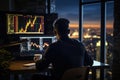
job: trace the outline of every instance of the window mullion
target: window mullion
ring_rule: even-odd
[[[105,58],[106,60],[105,56],[106,52],[105,54],[106,50],[106,45],[105,47],[106,39],[106,26],[105,28],[106,24],[106,10],[105,1],[103,0],[101,3],[101,44],[100,48],[101,46],[100,51],[100,61],[103,63],[105,63]],[[104,80],[104,69],[101,69],[100,72],[100,77],[101,79],[99,80]]]
[[[79,40],[82,41],[83,41],[83,9],[82,0],[80,0],[79,4],[80,2],[79,11]]]

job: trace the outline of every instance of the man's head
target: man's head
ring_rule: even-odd
[[[60,36],[64,35],[68,35],[70,31],[69,28],[69,23],[70,23],[68,19],[62,18],[60,18],[56,20],[53,25],[54,26],[54,30],[55,34],[58,34]]]

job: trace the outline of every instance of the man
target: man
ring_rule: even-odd
[[[69,28],[69,20],[68,20],[64,18],[61,18],[56,20],[53,26],[54,26],[54,32],[57,38],[57,41],[51,44],[50,45],[43,56],[43,59],[41,60],[36,61],[36,68],[39,70],[41,70],[46,68],[50,65],[48,64],[52,64],[53,72],[52,70],[52,75],[53,79],[51,80],[60,80],[60,79],[65,71],[71,68],[73,68],[83,66],[88,66],[93,64],[93,60],[92,59],[86,52],[85,48],[82,43],[74,39],[70,39],[68,35],[70,31]]]

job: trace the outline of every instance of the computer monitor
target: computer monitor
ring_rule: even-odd
[[[38,37],[40,36],[32,37],[28,37],[24,36],[26,37],[20,37],[21,40],[25,39],[29,40],[28,41],[21,44],[20,47],[20,52],[21,56],[32,56],[37,53],[44,53],[44,52],[50,44],[56,41],[56,37],[54,36],[44,36]]]
[[[39,14],[29,14],[15,13],[6,13],[7,21],[7,34],[44,34],[44,15],[39,15],[41,14],[37,15]]]

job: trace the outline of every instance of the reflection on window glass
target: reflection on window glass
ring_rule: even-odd
[[[98,60],[96,61],[100,61],[100,16],[101,18],[100,12],[101,14],[100,9],[100,4],[92,4],[88,5],[84,5],[83,8],[83,31],[84,29],[83,34],[83,41],[85,45],[88,52],[92,55],[93,59]]]

